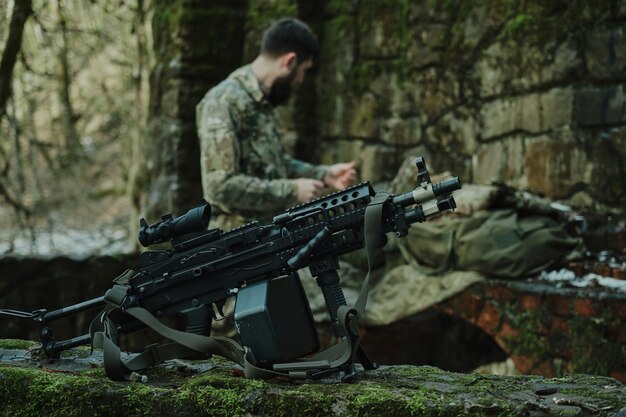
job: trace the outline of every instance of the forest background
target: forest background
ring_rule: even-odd
[[[500,182],[560,200],[584,212],[598,213],[623,229],[626,179],[626,1],[600,1],[446,0],[322,0],[318,1],[292,0],[173,0],[8,0],[0,4],[0,253],[111,253],[133,251],[139,216],[155,221],[165,212],[181,213],[201,199],[197,137],[195,133],[194,106],[210,87],[256,55],[261,30],[278,17],[294,14],[309,23],[320,39],[322,51],[318,64],[287,108],[281,110],[287,150],[295,156],[318,163],[357,159],[362,180],[389,181],[407,156],[424,155],[434,172],[451,171],[465,182],[483,183]]]

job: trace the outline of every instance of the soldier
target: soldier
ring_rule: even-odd
[[[307,70],[312,66],[319,47],[315,36],[306,24],[295,18],[285,18],[273,23],[264,33],[259,56],[250,64],[236,70],[225,80],[210,90],[196,107],[197,130],[200,140],[202,179],[204,194],[213,207],[215,225],[227,230],[254,219],[269,222],[274,214],[288,207],[320,197],[324,186],[340,189],[353,185],[356,177],[355,162],[318,166],[289,157],[284,151],[275,107],[287,102],[293,89],[301,84]]]

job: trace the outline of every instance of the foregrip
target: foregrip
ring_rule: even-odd
[[[317,282],[321,289],[331,321],[333,328],[334,335],[337,337],[345,337],[346,335],[339,322],[337,315],[338,307],[347,305],[347,303],[343,291],[340,284],[339,276],[336,270],[322,273],[317,277]]]

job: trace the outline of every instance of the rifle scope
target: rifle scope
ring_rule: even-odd
[[[188,210],[186,214],[173,218],[172,214],[163,215],[160,222],[148,226],[144,218],[140,219],[140,230],[138,234],[138,240],[142,246],[147,247],[154,244],[161,243],[195,232],[201,232],[206,231],[210,220],[211,210],[210,204],[203,199],[201,204]]]

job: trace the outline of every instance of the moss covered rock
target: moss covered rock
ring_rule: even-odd
[[[337,376],[315,381],[246,380],[238,368],[220,359],[204,361],[172,361],[146,371],[147,382],[120,383],[109,380],[102,369],[100,353],[84,358],[84,350],[71,351],[59,361],[33,359],[26,349],[32,347],[31,342],[0,341],[0,416],[139,416],[393,416],[550,416],[555,415],[600,416],[619,415],[626,410],[626,391],[623,385],[611,378],[582,375],[576,375],[555,379],[530,376],[509,377],[451,373],[430,367],[400,366],[383,367],[375,371],[359,371],[357,382],[350,384],[341,383]]]

